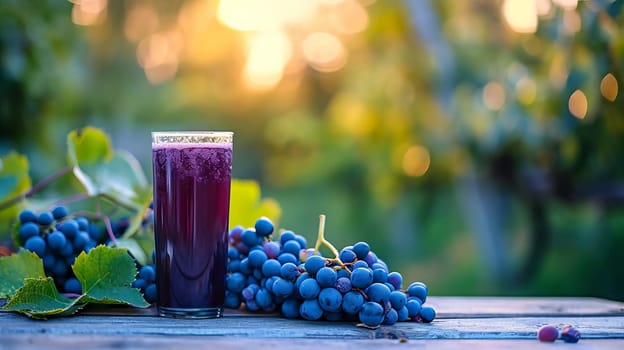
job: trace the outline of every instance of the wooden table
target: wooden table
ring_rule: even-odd
[[[356,326],[352,323],[318,322],[285,319],[274,315],[251,314],[243,311],[227,310],[226,315],[220,319],[186,320],[157,317],[154,309],[108,308],[91,308],[77,316],[40,321],[32,320],[19,314],[0,312],[0,349],[77,349],[96,348],[119,349],[230,349],[305,349],[328,350],[353,349],[445,349],[449,348],[480,349],[550,349],[554,347],[576,349],[624,349],[624,303],[592,298],[515,298],[493,297],[431,297],[426,303],[435,307],[438,313],[436,320],[430,324],[403,322],[373,330]],[[560,340],[555,343],[541,343],[536,338],[537,328],[546,324],[561,326],[571,323],[582,333],[582,339],[576,344],[567,344]]]

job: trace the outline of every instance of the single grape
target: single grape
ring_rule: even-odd
[[[358,259],[363,259],[367,256],[370,251],[370,246],[365,242],[357,242],[353,247],[353,251],[356,255]]]
[[[398,320],[399,322],[403,322],[409,320],[409,314],[408,310],[406,306],[405,306],[396,311],[398,315]]]
[[[48,251],[49,252],[46,252],[43,258],[43,264],[46,271],[47,271],[51,270],[55,263],[57,259],[53,253]]]
[[[369,269],[369,267],[367,263],[363,260],[359,260],[352,264],[352,270],[354,270],[358,268],[364,268]]]
[[[240,272],[243,274],[248,275],[252,273],[252,269],[250,265],[249,266],[249,261],[247,257],[241,260],[240,267]]]
[[[283,231],[280,235],[279,241],[282,246],[288,241],[296,239],[296,236],[294,232],[287,230],[285,231]]]
[[[305,263],[305,268],[307,272],[313,275],[317,275],[316,274],[321,268],[325,267],[325,260],[323,257],[319,256],[310,256]]]
[[[242,273],[236,272],[229,275],[226,280],[226,284],[227,290],[235,293],[239,293],[240,292],[245,288],[246,278]]]
[[[67,242],[65,235],[58,231],[54,231],[47,235],[48,241],[48,246],[53,250],[59,252],[61,251]]]
[[[55,277],[64,277],[66,276],[68,271],[68,267],[65,261],[60,259],[57,259],[55,263],[50,272]]]
[[[265,308],[269,306],[273,301],[271,295],[268,290],[264,289],[266,288],[262,288],[260,289],[259,289],[255,296],[255,300],[258,305],[262,308]]]
[[[89,230],[89,222],[87,218],[83,217],[79,217],[74,220],[78,223],[79,230],[88,232]]]
[[[263,250],[252,250],[254,251],[250,251],[248,256],[249,262],[250,267],[257,268],[261,268],[264,263],[268,258],[266,254]]]
[[[305,249],[307,246],[307,241],[304,236],[297,234],[295,235],[295,239],[299,244],[301,248],[301,249]]]
[[[337,276],[338,279],[342,277],[346,277],[346,278],[350,279],[350,275],[349,271],[345,268],[341,268],[341,269],[336,270]]]
[[[300,295],[304,299],[312,299],[316,298],[319,294],[321,289],[316,279],[308,278],[301,283],[298,290]]]
[[[255,223],[254,227],[257,234],[261,236],[268,236],[272,234],[274,230],[274,225],[271,220],[265,217],[260,217]]]
[[[45,211],[43,212],[41,212],[37,218],[37,221],[40,225],[47,226],[51,225],[54,220],[52,213]]]
[[[139,278],[138,278],[134,280],[131,287],[139,289],[143,291],[147,287],[148,283],[146,280]]]
[[[322,267],[324,268],[319,269],[317,273],[316,274],[316,280],[318,281],[320,288],[334,287],[336,283],[337,279],[337,275],[336,271],[332,268],[328,267]]]
[[[572,326],[571,325],[567,325],[562,328],[560,335],[562,340],[567,343],[576,343],[580,340],[581,336],[580,332]]]
[[[373,282],[380,283],[385,283],[387,282],[388,274],[384,269],[380,268],[374,268],[373,271]]]
[[[65,244],[61,250],[60,249],[60,254],[63,256],[69,256],[73,255],[74,249],[73,245],[71,241],[67,240]]]
[[[295,282],[295,289],[297,292],[298,293],[300,286],[304,280],[311,278],[309,273],[307,272],[302,272],[304,273],[300,273]],[[303,271],[303,264],[302,266],[301,265]]]
[[[354,314],[352,315],[358,314],[361,308],[365,301],[364,296],[359,292],[355,291],[351,291],[346,293],[343,297],[342,308],[343,311],[349,314]]]
[[[228,266],[227,268],[229,272],[240,272],[240,260],[231,260],[228,262]]]
[[[276,259],[279,255],[281,247],[278,243],[271,241],[272,242],[267,242],[263,245],[263,249],[264,251],[270,259]]]
[[[405,306],[407,302],[406,294],[400,291],[394,291],[390,293],[390,297],[389,300],[392,306],[395,310],[399,310]]]
[[[268,290],[269,292],[273,293],[272,287],[276,280],[277,281],[280,277],[277,275],[273,276],[272,276],[265,279],[263,284],[264,288]]]
[[[26,222],[19,228],[18,232],[19,236],[23,243],[24,242],[28,240],[28,239],[35,236],[39,236],[40,232],[39,226],[36,223],[32,222]]]
[[[430,323],[431,322],[435,319],[435,315],[436,315],[435,311],[436,310],[431,307],[427,306],[422,306],[419,315],[422,321],[426,323]]]
[[[342,299],[342,295],[337,289],[333,288],[325,288],[320,291],[318,296],[318,300],[319,304],[323,310],[330,312],[337,312],[341,310]]]
[[[280,274],[280,270],[282,266],[276,259],[268,259],[263,263],[262,268],[262,273],[267,277],[275,276],[279,276]]]
[[[299,274],[300,273],[298,268],[295,264],[288,262],[281,266],[280,273],[280,274],[284,279],[293,281]]]
[[[299,263],[298,262],[298,260],[296,256],[290,253],[289,253],[285,252],[287,253],[281,253],[277,258],[278,260],[282,265],[287,263],[289,262],[295,264]]]
[[[372,268],[378,260],[378,259],[375,253],[371,251],[372,252],[369,252],[363,260],[368,264],[368,266]]]
[[[373,280],[373,276],[372,271],[368,268],[357,268],[352,271],[351,277],[351,282],[353,287],[362,289],[367,288],[371,284]]]
[[[229,231],[228,236],[228,240],[230,244],[235,245],[241,241],[241,236],[245,229],[241,226],[236,226]]]
[[[378,302],[380,305],[384,305],[389,302],[391,292],[388,287],[384,284],[380,283],[373,283],[367,288],[366,293],[368,296],[370,301]]]
[[[28,222],[36,222],[37,220],[37,216],[33,211],[26,209],[25,209],[20,212],[18,217],[21,224],[24,224]]]
[[[277,309],[277,305],[273,302],[268,305],[262,308],[263,311],[266,312],[272,313],[273,312]]]
[[[59,229],[70,239],[74,239],[78,233],[79,229],[78,223],[74,220],[65,220],[61,225]]]
[[[281,253],[290,253],[294,255],[295,256],[299,256],[299,253],[302,248],[297,240],[290,240],[286,242],[282,245]]]
[[[257,284],[248,284],[242,291],[242,295],[246,302],[248,302],[254,300],[257,292],[260,288]]]
[[[538,331],[537,336],[538,340],[542,341],[543,342],[555,342],[558,337],[559,337],[559,333],[558,329],[554,326],[550,325],[545,325],[541,327],[540,327]]]
[[[154,282],[156,278],[155,266],[151,265],[145,265],[140,268],[138,275],[138,278],[144,279],[148,282]]]
[[[42,237],[38,236],[34,236],[32,237],[31,237],[25,242],[24,247],[26,249],[37,254],[39,257],[43,257],[45,253],[46,249],[46,243]]]
[[[401,289],[402,285],[402,276],[400,273],[396,272],[392,272],[388,274],[388,282],[392,284],[394,286],[395,290],[397,290]]]
[[[60,220],[64,218],[68,215],[68,213],[67,209],[63,206],[58,206],[54,208],[53,208],[51,212],[55,220]]]
[[[303,263],[305,263],[309,257],[317,255],[320,256],[320,253],[316,252],[313,248],[309,248],[307,249],[303,249],[299,251],[299,260]]]
[[[76,259],[76,255],[72,255],[66,256],[64,258],[65,261],[68,266],[72,266],[74,263]]]
[[[352,286],[351,281],[349,277],[341,277],[337,279],[336,284],[336,289],[342,293],[346,293],[352,289]]]
[[[320,319],[323,315],[323,311],[318,302],[317,299],[311,299],[309,300],[305,300],[300,306],[299,312],[302,318],[313,321]]]
[[[392,308],[385,314],[383,322],[384,325],[394,325],[398,320],[398,314],[396,310]]]
[[[356,254],[354,253],[352,249],[344,248],[343,248],[339,254],[339,259],[344,263],[350,263],[354,262],[357,258]]]
[[[261,267],[259,268],[255,268],[252,275],[256,280],[257,281],[263,280],[264,276],[262,272]]]
[[[227,308],[233,309],[237,309],[240,307],[241,303],[241,299],[238,293],[230,292],[232,291],[227,290],[224,302],[224,306]]]
[[[384,311],[383,307],[379,304],[375,302],[365,302],[358,314],[361,322],[368,326],[373,327],[377,327],[383,322],[384,318]]]
[[[406,305],[405,305],[408,311],[408,315],[411,319],[415,317],[420,313],[422,306],[421,302],[417,299],[411,299],[407,300]]]
[[[420,282],[414,282],[408,287],[407,292],[409,296],[418,298],[421,302],[421,304],[424,304],[426,300],[428,292],[428,288],[427,287],[424,283]]]
[[[273,283],[272,289],[273,293],[277,296],[287,297],[291,295],[294,289],[294,283],[290,281],[280,278]]]
[[[241,240],[246,246],[251,247],[258,245],[259,241],[259,237],[256,232],[255,229],[251,228],[246,230],[241,234]]]
[[[299,317],[299,311],[300,305],[299,301],[295,298],[287,298],[281,305],[281,312],[284,317],[289,318],[295,318]]]
[[[230,246],[228,249],[228,258],[231,259],[239,259],[240,255],[241,255],[236,247]]]
[[[245,300],[245,304],[247,309],[250,311],[255,312],[253,311],[258,311],[260,310],[260,306],[258,305],[254,299],[250,299],[252,300]]]
[[[63,288],[66,293],[69,293],[82,294],[82,287],[80,283],[75,277],[71,277],[66,280],[64,284],[64,288]]]
[[[72,242],[74,247],[74,250],[79,251],[77,252],[84,250],[91,239],[88,233],[84,231],[78,231]]]

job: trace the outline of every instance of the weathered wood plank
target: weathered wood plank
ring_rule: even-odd
[[[429,297],[427,304],[435,307],[438,319],[451,318],[473,318],[547,316],[602,316],[619,315],[624,316],[624,303],[596,298],[560,297],[542,297],[538,298],[520,297]],[[141,309],[105,306],[107,307],[92,307],[84,311],[83,314],[100,315],[140,315],[153,316],[157,314],[155,308]],[[234,316],[262,316],[262,314],[247,312],[243,310],[232,310],[228,309],[224,312],[227,317]]]
[[[13,335],[3,336],[0,345],[0,349],[12,350],[17,349],[47,349],[56,350],[79,349],[116,349],[129,348],[139,350],[177,349],[212,350],[217,349],[240,350],[271,350],[282,349],[315,350],[321,349],[342,350],[358,349],[363,350],[396,349],[434,349],[438,350],[455,349],[479,349],[483,350],[498,349],[518,350],[531,348],[536,350],[569,349],[571,345],[560,341],[556,343],[541,343],[534,339],[512,340],[504,339],[470,340],[409,340],[403,343],[398,340],[382,339],[370,340],[300,339],[295,342],[291,339],[261,339],[222,337],[196,337],[148,336],[138,337],[123,335],[110,336],[100,335],[75,335],[63,337],[46,334],[32,334],[27,337],[20,335]],[[575,350],[612,349],[624,349],[624,340],[616,339],[582,339],[579,343],[572,345]]]
[[[85,334],[150,336],[155,335],[190,336],[220,336],[225,337],[323,339],[374,339],[388,337],[415,339],[534,339],[538,328],[545,324],[563,325],[572,324],[580,330],[584,338],[624,339],[624,316],[598,317],[544,317],[449,319],[439,319],[430,324],[407,322],[398,323],[394,326],[384,326],[374,330],[358,327],[351,323],[313,322],[301,320],[292,320],[275,317],[226,317],[218,319],[200,320],[185,320],[157,317],[135,316],[79,316],[41,321],[35,321],[16,314],[0,313],[0,335],[15,334],[22,334],[26,335],[39,333],[65,335]]]

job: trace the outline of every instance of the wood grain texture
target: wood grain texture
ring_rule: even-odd
[[[492,318],[534,316],[624,316],[624,303],[602,299],[594,298],[564,297],[542,297],[536,298],[526,297],[429,297],[426,304],[432,306],[436,309],[437,319],[452,318]],[[97,315],[134,315],[157,316],[156,308],[143,309],[109,306],[96,306],[85,309],[82,314]],[[266,314],[258,313],[250,313],[243,310],[236,310],[226,309],[225,314],[228,317],[240,316],[249,317],[266,316]]]
[[[308,338],[331,339],[372,339],[389,337],[415,339],[531,339],[535,337],[538,328],[545,324],[561,325],[572,324],[582,332],[583,338],[624,338],[624,316],[600,317],[544,317],[439,319],[430,324],[423,324],[412,322],[402,322],[392,326],[383,326],[375,330],[357,327],[353,323],[317,322],[285,319],[276,317],[226,317],[218,319],[186,320],[157,317],[133,316],[78,316],[40,321],[31,320],[16,314],[1,313],[0,318],[0,334],[33,334],[40,333],[66,335],[71,334],[169,335],[192,336],[226,336],[261,338]]]
[[[276,315],[252,314],[242,310],[228,310],[222,319],[189,320],[158,317],[154,308],[142,309],[115,307],[94,307],[77,316],[38,321],[14,313],[0,312],[0,349],[59,348],[125,348],[148,349],[169,348],[254,349],[291,349],[295,344],[297,349],[317,349],[325,347],[335,350],[358,348],[362,350],[385,348],[433,348],[440,349],[474,347],[485,349],[502,348],[517,349],[571,346],[560,341],[554,344],[539,343],[535,338],[539,327],[546,324],[560,326],[571,324],[581,331],[582,337],[580,344],[574,345],[575,349],[612,348],[624,349],[624,303],[591,298],[543,298],[433,297],[426,303],[436,307],[439,317],[431,324],[404,322],[372,330],[344,322],[315,322],[285,319]]]
[[[128,336],[82,335],[77,335],[61,337],[45,334],[30,335],[26,341],[23,336],[17,335],[3,336],[0,345],[0,349],[6,350],[23,349],[45,349],[56,350],[79,349],[121,349],[126,348],[140,350],[174,349],[213,350],[223,349],[232,350],[269,350],[286,349],[309,350],[329,349],[334,350],[349,350],[353,349],[364,350],[395,349],[399,350],[414,349],[432,349],[436,350],[457,349],[475,349],[484,350],[497,349],[522,350],[527,349],[538,350],[569,349],[579,350],[610,349],[624,349],[624,340],[618,339],[596,339],[590,340],[582,339],[578,344],[567,344],[562,342],[552,343],[542,343],[534,339],[517,340],[499,339],[437,340],[411,340],[403,341],[387,339],[342,341],[318,339],[301,339],[294,341],[290,339],[259,339],[223,337],[192,337],[149,336],[137,337]]]

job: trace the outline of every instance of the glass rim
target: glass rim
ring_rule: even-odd
[[[153,145],[160,144],[223,144],[232,143],[234,133],[230,131],[152,131],[151,136]]]

